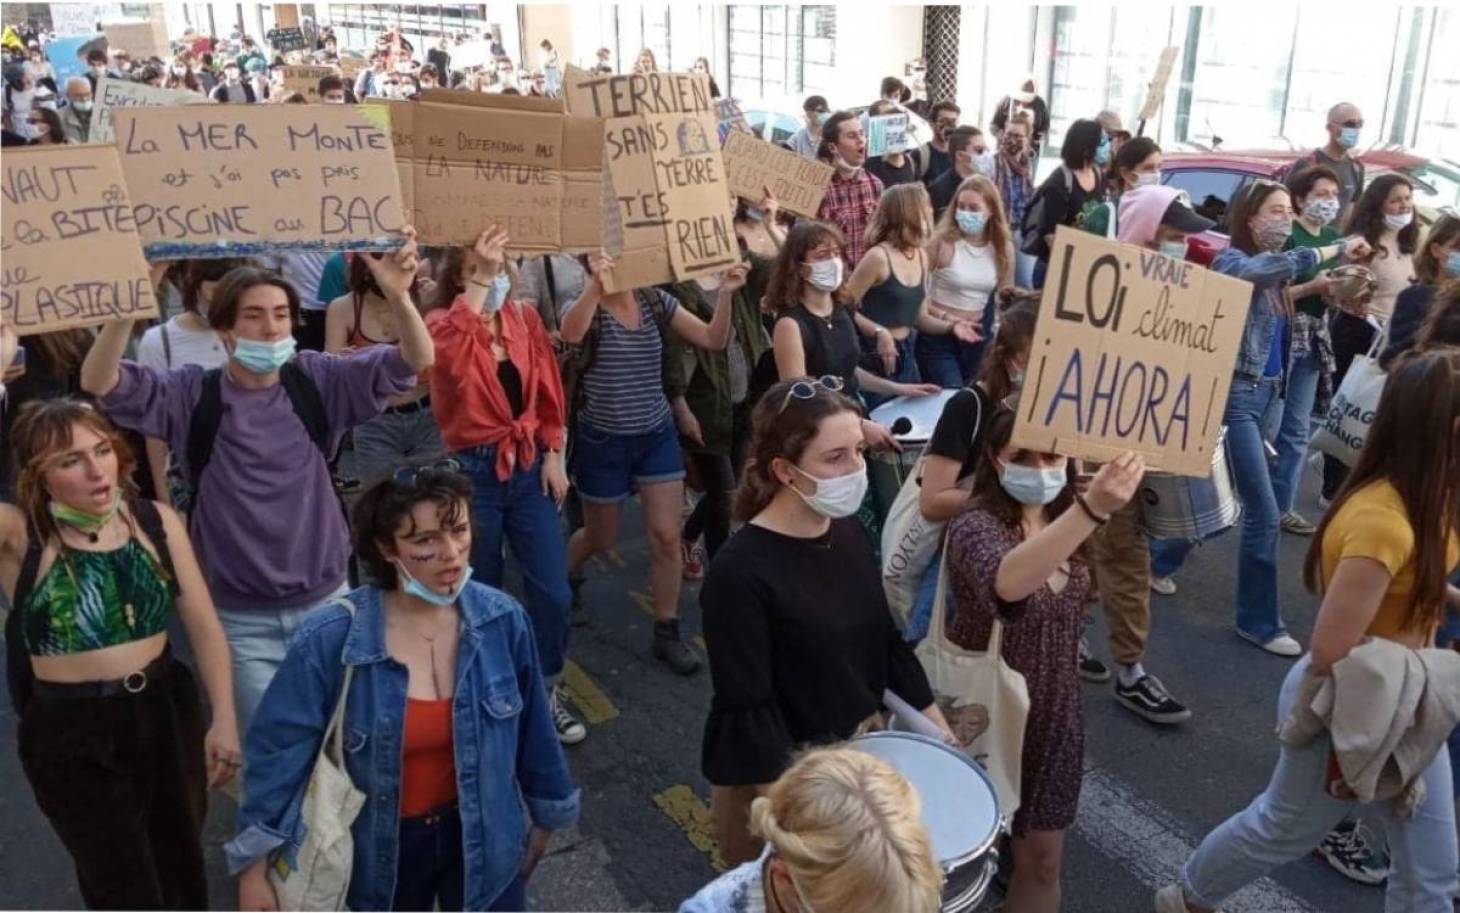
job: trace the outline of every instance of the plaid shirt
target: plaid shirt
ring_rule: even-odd
[[[844,179],[839,175],[833,175],[816,217],[836,225],[846,238],[844,255],[849,271],[855,268],[867,250],[865,233],[884,188],[883,182],[864,168],[853,179]]]
[[[996,182],[1002,197],[1009,225],[1015,234],[1019,233],[1028,202],[1034,191],[1033,181],[1029,171],[1021,175],[1009,166],[1001,153],[996,161]]]

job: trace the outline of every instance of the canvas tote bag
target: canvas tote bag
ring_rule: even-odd
[[[1312,448],[1331,456],[1348,466],[1355,465],[1368,437],[1387,379],[1387,373],[1379,367],[1379,355],[1387,345],[1389,335],[1387,323],[1382,332],[1376,333],[1368,353],[1354,358],[1334,397],[1327,415],[1312,440]]]

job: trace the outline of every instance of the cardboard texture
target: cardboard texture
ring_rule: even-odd
[[[339,65],[342,77],[346,80],[347,84],[352,87],[354,81],[360,72],[368,67],[368,61],[359,57],[340,55],[339,60]]]
[[[1179,49],[1173,46],[1163,49],[1158,62],[1156,72],[1149,86],[1148,93],[1138,116],[1138,121],[1145,121],[1153,118],[1160,109]]]
[[[1143,454],[1148,468],[1197,477],[1209,477],[1251,295],[1251,284],[1139,247],[1121,244],[1067,227],[1059,227],[1056,234],[1028,368],[1019,400],[1012,442],[1020,447],[1105,462],[1129,450]]]
[[[428,89],[417,103],[393,102],[381,106],[390,113],[390,130],[404,196],[422,244],[470,244],[491,224],[507,229],[512,250],[525,253],[580,252],[601,247],[602,183],[604,136],[602,119],[567,116],[560,100]]]
[[[882,156],[889,152],[897,152],[906,151],[907,145],[908,115],[904,113],[868,117],[867,129],[868,156]]]
[[[116,148],[108,145],[74,145],[11,149],[0,164],[0,223],[3,276],[0,280],[0,323],[13,328],[22,336],[123,319],[135,319],[158,316],[158,304],[149,276]]]
[[[604,278],[607,291],[616,291],[717,273],[740,261],[730,202],[731,195],[717,136],[716,110],[706,75],[667,73],[597,76],[569,66],[563,85],[569,113],[604,118],[606,167],[604,186],[603,247],[617,262]]]
[[[166,61],[170,56],[170,45],[167,39],[164,22],[150,22],[130,23],[104,23],[101,28],[111,50],[126,50],[134,62],[141,62],[153,57]]]
[[[113,113],[117,108],[138,107],[163,107],[212,103],[209,97],[187,90],[157,88],[123,79],[118,79],[108,75],[98,81],[95,94],[95,102],[90,118],[89,143],[112,143],[114,138]]]
[[[768,186],[774,194],[782,209],[809,218],[814,218],[834,172],[832,166],[775,146],[750,134],[734,130],[727,135],[722,151],[729,186],[735,194],[753,204],[760,203]]]
[[[302,94],[308,103],[322,103],[318,88],[319,81],[326,76],[334,75],[334,68],[327,66],[298,65],[281,67],[283,79],[283,92],[285,97],[294,92]]]
[[[400,247],[403,215],[396,165],[383,117],[372,120],[367,109],[341,105],[285,105],[279,104],[117,109],[114,113],[116,143],[148,259],[242,256],[278,251],[384,250]]]

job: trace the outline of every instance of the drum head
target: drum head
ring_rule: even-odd
[[[870,413],[871,419],[888,428],[899,441],[925,441],[929,440],[946,404],[959,391],[948,389],[932,395],[923,397],[897,397],[879,406]],[[905,428],[898,425],[898,419],[906,419]]]
[[[922,807],[922,820],[930,835],[935,855],[946,870],[984,854],[993,844],[1003,823],[994,789],[986,773],[968,756],[936,740],[914,733],[882,731],[855,738],[846,746],[873,755],[887,762],[901,773],[918,792]]]

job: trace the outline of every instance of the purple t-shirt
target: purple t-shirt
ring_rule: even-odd
[[[317,603],[344,583],[349,552],[348,532],[327,466],[280,384],[254,391],[233,384],[225,370],[221,386],[222,416],[210,461],[202,475],[190,520],[190,534],[215,602],[221,609],[296,608]],[[294,363],[314,380],[324,402],[332,450],[346,430],[381,413],[391,397],[410,391],[417,375],[393,345],[376,345],[343,357],[307,351],[297,353]],[[123,360],[118,385],[100,403],[115,423],[168,443],[174,453],[185,454],[192,413],[201,395],[202,368],[192,364],[164,373]]]

